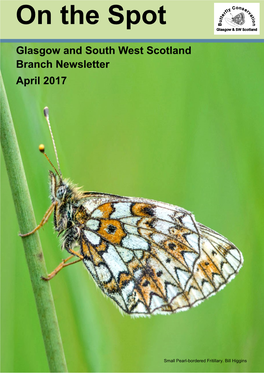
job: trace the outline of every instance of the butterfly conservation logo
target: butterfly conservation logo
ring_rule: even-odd
[[[214,35],[259,35],[260,31],[259,24],[259,3],[214,3]]]

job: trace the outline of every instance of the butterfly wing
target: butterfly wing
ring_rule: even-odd
[[[89,217],[81,232],[80,245],[85,265],[102,291],[114,301],[125,312],[134,316],[145,316],[153,314],[164,314],[182,311],[198,304],[221,289],[235,276],[242,265],[243,259],[239,250],[225,238],[212,230],[196,222],[194,216],[188,211],[176,206],[151,200],[136,198],[130,198],[101,194],[92,194],[85,199],[83,205]]]

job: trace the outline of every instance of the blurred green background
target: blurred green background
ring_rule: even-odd
[[[28,61],[54,60],[59,57],[18,56],[16,52],[17,44],[2,44],[2,72],[24,165],[37,221],[41,220],[50,203],[48,180],[49,163],[38,151],[38,145],[44,142],[48,156],[56,163],[47,126],[43,114],[43,107],[48,105],[63,175],[88,190],[149,198],[178,205],[193,212],[197,220],[224,235],[238,246],[244,255],[245,263],[240,273],[225,289],[196,308],[177,314],[134,319],[122,315],[112,302],[102,295],[81,263],[63,270],[51,283],[69,371],[212,371],[263,371],[264,327],[263,265],[264,261],[263,239],[264,175],[264,111],[263,98],[264,76],[264,52],[262,44],[246,43],[193,43],[191,55],[150,55],[60,56],[66,61],[98,60],[111,62],[108,69],[16,69],[16,58]],[[1,179],[1,238],[2,242],[1,263],[2,371],[19,371],[42,372],[48,369],[38,318],[11,194],[4,163],[2,158]],[[51,220],[41,231],[40,235],[48,270],[52,271],[67,254],[61,251]],[[68,76],[64,85],[16,86],[17,77],[46,76]],[[248,363],[165,364],[164,359],[246,359]],[[84,47],[88,44],[26,43],[28,47]],[[97,43],[91,47],[104,47],[110,44]],[[153,44],[161,48],[171,44]],[[149,46],[138,43],[129,47]],[[189,44],[172,45],[187,48]],[[116,48],[122,44],[111,44]]]

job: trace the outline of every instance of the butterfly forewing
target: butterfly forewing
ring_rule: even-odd
[[[242,264],[243,258],[239,250],[225,238],[214,231],[196,222],[194,216],[189,212],[179,207],[168,204],[140,198],[129,198],[103,194],[91,194],[84,199],[76,218],[82,225],[79,244],[84,258],[83,262],[93,277],[96,283],[106,295],[116,302],[123,311],[134,316],[172,313],[187,309],[198,304],[211,295],[215,294],[219,290],[236,275]]]

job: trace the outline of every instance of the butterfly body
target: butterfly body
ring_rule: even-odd
[[[55,230],[62,234],[62,247],[72,254],[77,246],[79,251],[77,254],[82,260],[98,287],[119,306],[121,310],[133,316],[145,316],[153,314],[166,314],[186,310],[198,304],[221,289],[236,275],[242,264],[243,258],[239,250],[224,237],[212,230],[196,222],[193,214],[182,208],[169,204],[141,198],[126,197],[94,192],[83,192],[68,181],[55,175],[50,170],[50,179],[51,199],[54,206],[54,222]]]

